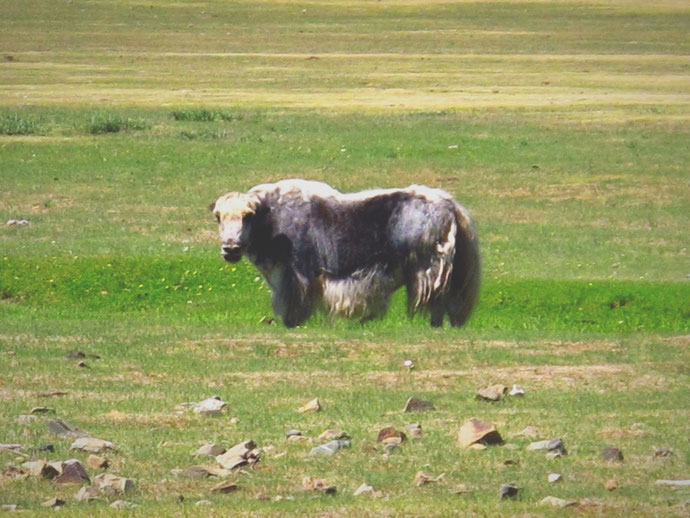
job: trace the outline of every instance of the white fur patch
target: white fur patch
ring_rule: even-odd
[[[390,296],[398,285],[394,278],[381,272],[378,266],[367,270],[360,270],[345,278],[323,278],[323,297],[326,308],[329,313],[348,317],[371,318],[385,313]]]

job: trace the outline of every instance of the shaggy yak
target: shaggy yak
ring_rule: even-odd
[[[469,317],[477,299],[480,275],[480,258],[478,240],[469,212],[444,191],[417,185],[402,189],[375,190],[344,194],[321,182],[298,180],[284,180],[276,183],[255,186],[246,193],[231,192],[220,197],[211,207],[219,226],[222,256],[229,262],[237,262],[245,254],[264,276],[272,292],[273,309],[288,328],[300,325],[320,306],[330,313],[367,320],[384,314],[394,291],[401,286],[406,286],[409,312],[428,311],[431,326],[441,326],[446,313],[452,326],[462,326]]]

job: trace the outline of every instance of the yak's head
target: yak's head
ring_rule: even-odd
[[[219,225],[219,231],[221,242],[221,254],[227,262],[236,262],[240,260],[247,245],[250,221],[260,205],[258,197],[252,194],[231,192],[222,196],[210,207]]]

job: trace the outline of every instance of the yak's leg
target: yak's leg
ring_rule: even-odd
[[[430,312],[430,323],[431,327],[442,327],[444,318],[445,310],[444,305],[438,302],[432,303],[429,308]]]
[[[278,272],[274,272],[274,281],[272,291],[273,310],[277,315],[281,316],[286,327],[295,327],[306,321],[312,315],[314,308],[314,296],[313,289],[311,289],[309,281],[298,274],[294,270],[288,266],[284,265],[280,267]]]

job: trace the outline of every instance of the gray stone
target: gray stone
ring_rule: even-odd
[[[115,449],[114,443],[97,438],[87,437],[83,437],[75,440],[71,445],[71,449],[75,450],[84,451],[90,453],[102,453],[106,451]]]
[[[93,481],[93,485],[103,494],[111,495],[118,494],[124,494],[134,489],[134,483],[132,479],[122,477],[111,474],[105,473],[96,476]]]
[[[479,399],[495,402],[500,400],[508,391],[507,387],[501,384],[496,384],[491,386],[480,389],[477,391],[476,396]]]
[[[89,483],[90,480],[86,470],[79,460],[75,459],[71,459],[62,463],[62,473],[56,478],[56,482],[62,484],[80,484]]]
[[[552,496],[548,496],[544,498],[539,502],[542,505],[550,505],[554,507],[563,508],[571,506],[574,506],[578,504],[578,502],[574,500],[566,500]]]
[[[137,505],[131,502],[123,500],[117,500],[113,502],[112,502],[109,507],[115,509],[130,509],[138,507]]]
[[[519,492],[519,488],[513,483],[505,483],[500,485],[499,492],[499,499],[511,499],[517,497]]]
[[[366,493],[370,493],[373,492],[373,487],[364,483],[363,483],[355,490],[354,495],[355,496],[359,496]]]
[[[10,512],[14,512],[18,510],[19,506],[16,504],[2,504],[4,505],[0,505],[0,511]]]
[[[690,485],[690,479],[686,479],[684,480],[658,480],[654,483],[657,485],[662,485],[680,487],[689,487]]]
[[[193,406],[193,411],[201,415],[208,416],[219,416],[223,411],[227,410],[227,404],[218,396],[213,396],[209,398],[200,402]]]
[[[72,427],[63,421],[59,419],[53,420],[48,423],[48,427],[51,434],[60,437],[67,437],[82,438],[87,436],[86,433],[76,428]]]
[[[312,448],[311,455],[320,455],[331,456],[341,449],[345,448],[349,448],[351,445],[351,441],[346,439],[340,440],[334,440],[316,447]]]
[[[527,447],[527,450],[534,451],[542,450],[551,451],[558,451],[565,454],[565,449],[563,441],[559,438],[554,438],[556,439],[544,440],[530,443]]]
[[[94,487],[90,486],[84,486],[76,493],[75,498],[78,501],[90,501],[98,498],[99,494],[98,490]]]
[[[549,474],[547,479],[549,483],[553,483],[562,481],[562,477],[560,474],[556,473],[552,473],[550,474]]]
[[[435,409],[434,405],[431,402],[414,397],[410,397],[407,401],[404,407],[403,412],[415,412],[430,411]]]
[[[256,443],[251,440],[247,440],[236,445],[221,455],[215,457],[216,461],[224,468],[229,470],[258,462],[262,451],[256,447]]]
[[[613,447],[607,447],[602,450],[601,455],[602,459],[609,462],[622,462],[624,459],[623,455],[620,449]]]
[[[421,424],[417,423],[411,423],[413,424],[408,424],[406,427],[408,431],[408,433],[411,439],[422,439],[423,437],[423,433]]]
[[[196,450],[193,454],[196,457],[203,456],[207,456],[216,457],[225,453],[226,449],[221,445],[214,443],[205,444]]]
[[[47,500],[41,503],[41,507],[54,508],[64,506],[66,502],[56,497]]]

